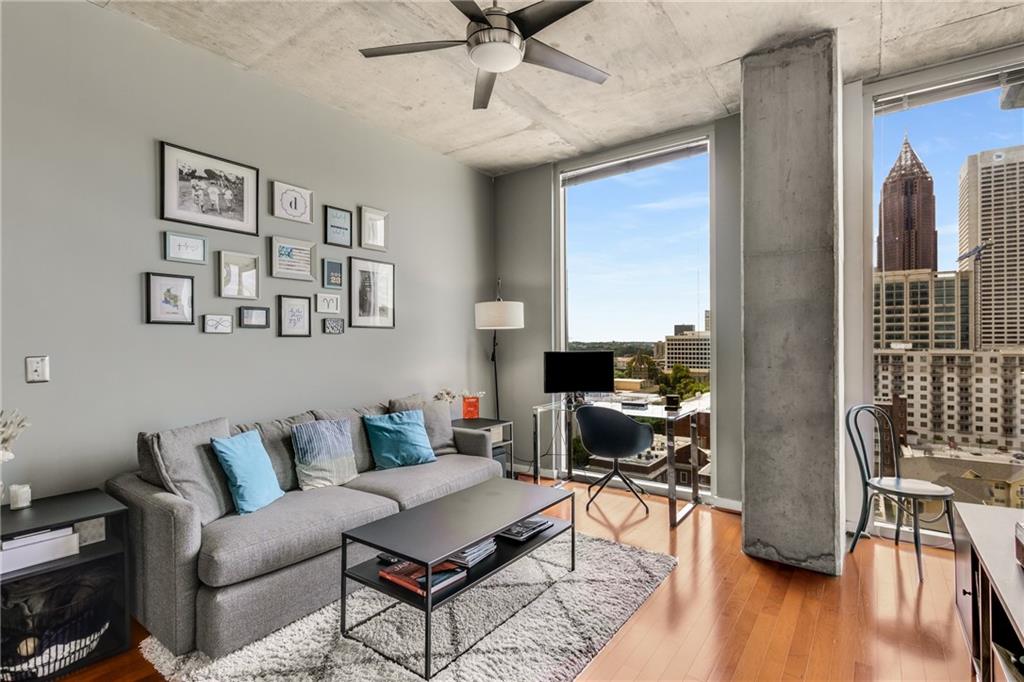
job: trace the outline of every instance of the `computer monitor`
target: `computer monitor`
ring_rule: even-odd
[[[544,393],[555,393],[614,392],[614,355],[612,351],[568,351],[562,352],[550,351],[544,353]]]

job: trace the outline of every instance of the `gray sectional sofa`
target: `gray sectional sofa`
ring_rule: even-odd
[[[212,657],[221,656],[264,636],[340,598],[341,532],[502,475],[502,467],[493,460],[487,432],[454,429],[454,447],[436,448],[437,461],[399,469],[375,470],[361,416],[387,412],[386,406],[376,405],[365,408],[311,411],[288,418],[230,426],[231,433],[258,429],[285,495],[261,510],[244,516],[231,512],[212,520],[193,503],[166,488],[153,472],[151,441],[141,433],[139,441],[140,470],[116,476],[107,482],[107,492],[128,506],[134,581],[134,616],[175,655],[198,649]],[[293,424],[315,419],[350,419],[359,476],[343,486],[300,490],[297,485],[290,431]],[[374,551],[362,546],[349,546],[350,564],[372,557]]]

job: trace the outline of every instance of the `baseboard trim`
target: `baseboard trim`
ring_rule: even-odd
[[[708,496],[707,499],[708,503],[715,508],[734,513],[741,514],[742,512],[742,501],[716,496]]]

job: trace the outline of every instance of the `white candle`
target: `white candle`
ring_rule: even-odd
[[[28,484],[13,484],[9,486],[10,504],[11,510],[29,507],[31,503],[31,486]]]

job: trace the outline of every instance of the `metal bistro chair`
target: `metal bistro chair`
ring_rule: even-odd
[[[576,418],[582,443],[586,451],[593,456],[612,459],[612,470],[600,479],[588,486],[588,494],[595,485],[600,485],[597,491],[589,498],[586,506],[587,510],[613,476],[618,476],[627,488],[634,494],[645,509],[645,513],[649,515],[649,508],[640,496],[647,493],[621,471],[619,462],[621,458],[637,455],[650,448],[653,442],[653,428],[647,424],[643,424],[616,410],[597,406],[587,405],[576,409]]]
[[[943,502],[943,512],[930,519],[925,519],[926,524],[933,522],[946,515],[950,534],[954,537],[954,526],[952,510],[953,489],[918,479],[902,478],[900,474],[899,451],[895,428],[889,414],[875,405],[864,404],[851,407],[846,414],[846,428],[856,454],[863,487],[863,503],[859,521],[849,552],[853,552],[866,526],[873,499],[877,495],[892,501],[897,508],[895,544],[899,545],[904,513],[911,514],[913,521],[913,532],[919,580],[923,581],[920,533],[920,516],[919,507],[921,502],[939,500]],[[857,419],[863,413],[870,414],[878,428],[880,444],[887,434],[890,441],[895,477],[871,477],[865,441]],[[910,509],[904,506],[909,501]],[[884,457],[884,446],[880,458]]]

